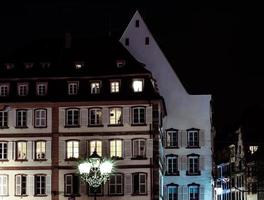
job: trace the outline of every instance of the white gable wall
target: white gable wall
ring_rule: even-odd
[[[211,134],[210,111],[210,105],[211,95],[192,95],[188,94],[158,45],[138,12],[136,12],[122,36],[120,41],[137,60],[145,64],[147,69],[151,72],[154,78],[156,79],[159,90],[159,92],[165,101],[167,111],[167,115],[164,120],[164,129],[173,128],[180,130],[185,130],[194,127],[194,128],[203,129],[205,133],[204,140],[204,146],[199,149],[187,149],[183,147],[176,149],[165,150],[164,154],[169,153],[177,154],[180,158],[183,155],[187,155],[191,153],[196,153],[204,156],[204,169],[201,176],[186,176],[184,170],[180,171],[180,177],[166,176],[164,178],[164,184],[175,183],[185,186],[193,182],[197,183],[205,187],[205,194],[204,199],[208,200],[212,199],[211,174],[212,167]],[[145,45],[145,38],[149,36],[149,44]],[[129,46],[124,44],[127,37],[129,40]],[[139,27],[135,27],[136,20],[139,20]]]

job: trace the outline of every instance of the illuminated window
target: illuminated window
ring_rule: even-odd
[[[134,79],[132,83],[133,91],[136,92],[142,92],[143,90],[143,79]]]
[[[66,109],[66,113],[65,124],[67,127],[75,127],[79,126],[79,109],[75,109],[75,108],[73,109]]]
[[[28,94],[28,83],[19,83],[17,87],[17,90],[18,96],[27,96]]]
[[[178,147],[178,130],[167,130],[166,133],[166,147]]]
[[[9,94],[9,84],[0,84],[0,96],[8,96]]]
[[[19,128],[26,128],[27,126],[27,110],[17,110],[16,113],[16,127]]]
[[[99,94],[100,92],[100,86],[101,88],[100,83],[101,82],[97,81],[95,82],[91,82],[90,86],[91,88],[91,94]]]
[[[16,144],[16,159],[19,160],[26,160],[27,158],[27,142],[23,141],[18,141]]]
[[[189,196],[189,200],[199,200],[199,185],[193,184],[194,185],[189,185],[188,190],[189,195],[187,196]]]
[[[113,81],[109,84],[111,84],[111,93],[118,93],[120,90],[120,82],[118,81]]]
[[[8,195],[8,184],[9,186],[8,179],[8,175],[1,175],[0,173],[0,196],[4,196]]]
[[[34,111],[34,126],[38,128],[45,127],[47,126],[47,110],[45,109],[38,109]]]
[[[25,69],[29,69],[33,68],[34,63],[24,63]]]
[[[78,92],[79,86],[78,82],[69,82],[68,85],[68,94],[71,95],[76,95]]]
[[[89,109],[89,118],[88,116],[89,121],[89,125],[92,126],[102,125],[102,109],[100,108],[93,108]]]
[[[5,68],[8,70],[10,70],[14,68],[16,66],[12,63],[5,63]]]
[[[109,121],[110,125],[118,125],[122,124],[122,108],[110,108],[109,111],[110,112]]]
[[[116,60],[116,62],[117,68],[121,68],[126,65],[126,60],[122,59],[118,60]]]
[[[3,141],[1,141],[0,144],[0,161],[3,160],[7,160],[8,148],[8,143]]]
[[[48,69],[50,67],[50,63],[48,62],[41,62],[40,65],[43,69]]]
[[[200,175],[199,164],[199,155],[193,154],[187,156],[188,158],[188,168],[187,175]]]
[[[144,139],[136,139],[134,140],[133,141],[133,158],[145,158],[146,156],[146,140]]]
[[[70,159],[75,159],[79,158],[79,141],[67,141],[66,145],[67,147],[67,153],[66,151],[67,157],[65,158]]]
[[[178,170],[178,157],[175,155],[170,155],[166,157],[166,158],[167,174],[170,175],[177,175],[179,173]]]
[[[122,158],[122,140],[111,140],[110,143],[110,157],[121,158]]]
[[[112,195],[122,195],[123,193],[123,174],[113,174],[110,176],[109,183],[109,194]]]
[[[147,174],[145,173],[134,173],[132,174],[133,182],[133,194],[136,195],[142,195],[147,194]]]
[[[79,176],[74,174],[65,174],[64,177],[64,192],[66,196],[72,196],[79,195],[79,191],[80,181]]]
[[[178,200],[178,186],[174,184],[169,184],[171,185],[167,185],[167,188],[168,200]]]
[[[35,191],[35,195],[45,195],[46,193],[46,175],[35,175],[34,180]]]
[[[146,116],[145,117],[146,112],[145,111],[145,107],[135,107],[133,108],[132,109],[132,121],[133,125],[140,125],[145,124]]]
[[[15,178],[15,195],[20,196],[26,195],[27,193],[27,189],[26,191],[27,185],[27,176],[25,175],[19,174],[21,175],[16,175]]]
[[[6,111],[0,111],[0,128],[8,128],[8,112]]]
[[[92,140],[94,141],[90,141],[90,156],[96,149],[97,154],[100,156],[102,156],[102,141],[98,140]]]
[[[44,83],[37,83],[36,86],[37,95],[40,96],[45,96],[47,93],[47,83],[43,82]]]
[[[195,129],[190,129],[188,130],[187,131],[187,137],[188,143],[188,147],[193,148],[199,147],[199,130]]]
[[[249,146],[249,149],[252,155],[254,153],[258,150],[258,146]]]
[[[75,63],[74,67],[75,65],[75,69],[81,69],[84,65],[84,63]]]
[[[46,159],[46,142],[44,141],[37,141],[35,144],[35,159],[38,160]]]

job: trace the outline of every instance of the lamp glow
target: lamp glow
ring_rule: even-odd
[[[85,162],[86,163],[82,163],[78,166],[79,170],[79,171],[81,174],[86,173],[88,174],[89,173],[92,166],[91,163]]]
[[[113,167],[113,163],[109,161],[107,161],[103,162],[100,166],[100,171],[102,174],[111,173]]]

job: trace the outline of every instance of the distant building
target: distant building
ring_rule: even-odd
[[[95,149],[100,156],[113,158],[116,162],[116,169],[110,178],[109,182],[100,188],[97,193],[98,199],[131,199],[152,200],[159,196],[159,140],[162,116],[166,113],[162,98],[159,94],[151,72],[144,68],[142,64],[135,60],[119,42],[109,38],[85,39],[75,40],[67,35],[65,45],[63,40],[50,40],[44,41],[45,45],[39,44],[23,49],[0,63],[0,199],[9,200],[23,199],[28,200],[67,200],[71,198],[78,200],[92,198],[93,192],[87,185],[80,181],[76,168],[78,159],[90,155]]]
[[[140,14],[137,11],[129,23],[120,40],[132,55],[140,62],[145,64],[147,69],[151,72],[156,81],[160,93],[163,97],[167,108],[167,114],[163,121],[161,153],[160,161],[162,168],[160,173],[161,185],[160,199],[177,200],[210,200],[213,198],[212,173],[212,143],[211,122],[210,95],[190,95],[185,89],[151,33]]]

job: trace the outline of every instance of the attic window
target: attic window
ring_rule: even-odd
[[[50,63],[48,62],[41,62],[40,64],[41,68],[46,69],[48,69],[50,67]]]
[[[136,20],[135,23],[135,27],[137,27],[138,29],[139,25],[139,20]]]
[[[120,60],[116,60],[116,62],[117,68],[121,68],[121,67],[125,66],[126,62],[125,60],[121,59]]]
[[[10,70],[14,68],[14,64],[12,63],[6,63],[5,66],[6,69],[9,70]]]
[[[125,45],[128,46],[129,46],[129,38],[125,38]]]
[[[145,37],[145,45],[149,45],[149,37]]]
[[[252,155],[254,153],[258,150],[258,146],[250,146],[249,149]]]
[[[31,69],[33,67],[34,63],[24,63],[25,69]]]
[[[80,69],[85,65],[82,63],[75,63],[75,67],[76,69]]]

